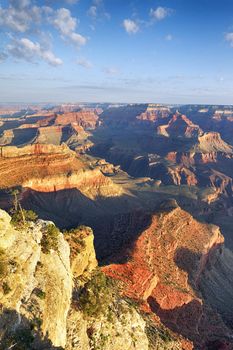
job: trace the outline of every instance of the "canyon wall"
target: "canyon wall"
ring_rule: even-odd
[[[102,283],[106,283],[104,275],[99,271],[97,275],[95,271],[97,264],[93,244],[93,232],[88,228],[82,227],[71,233],[61,234],[51,222],[38,221],[34,223],[28,221],[26,226],[15,226],[11,224],[11,217],[5,212],[0,210],[0,291],[1,299],[0,322],[0,342],[4,349],[12,347],[41,350],[64,349],[90,350],[95,348],[119,350],[123,348],[127,350],[148,350],[148,341],[145,329],[147,325],[135,308],[122,300],[116,300],[113,294],[109,288],[109,304],[105,304],[106,309],[102,308],[94,315],[95,305],[92,300],[87,298],[87,304],[81,304],[80,293],[88,281],[89,288],[99,288],[99,298],[104,289]],[[53,233],[53,237],[48,240],[47,232]],[[85,288],[86,293],[92,292]]]

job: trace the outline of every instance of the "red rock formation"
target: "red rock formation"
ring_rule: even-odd
[[[160,119],[162,123],[162,121],[164,118],[168,118],[169,114],[170,114],[170,110],[169,108],[164,106],[160,106],[150,107],[150,104],[146,111],[142,113],[138,116],[137,117],[138,120],[145,121],[153,122],[154,123],[159,121]]]
[[[222,173],[215,170],[213,170],[209,177],[210,181],[211,187],[214,188],[216,193],[221,194],[228,195],[232,196],[233,189],[233,185],[232,178]]]
[[[57,146],[50,144],[51,145],[43,144],[32,144],[34,145],[29,145],[24,147],[18,148],[19,147],[10,146],[0,147],[0,160],[3,156],[3,158],[15,158],[23,156],[31,155],[46,154],[68,154],[73,156],[74,158],[75,154],[75,153],[70,150],[65,144],[60,145],[62,146]]]
[[[65,145],[60,146],[35,144],[21,148],[13,147],[0,147],[0,188],[6,188],[21,185],[26,181],[32,178],[42,178],[46,176],[68,173],[72,171],[76,171],[84,167],[84,165],[81,160],[77,158],[75,152],[73,152]]]
[[[205,153],[218,152],[233,154],[233,148],[225,142],[222,139],[219,133],[215,132],[209,132],[202,135],[198,138],[198,142],[196,146],[195,145],[195,150],[201,152]]]
[[[41,120],[38,120],[37,124],[39,128],[40,127],[45,127],[51,125],[55,120],[55,115],[52,115],[48,114],[50,115],[46,116],[47,117]]]
[[[169,136],[176,137],[180,137],[191,138],[196,137],[202,134],[202,131],[199,126],[194,124],[184,115],[182,115],[178,113],[176,113],[172,118],[167,125],[158,126],[157,133],[169,137]]]
[[[168,171],[171,176],[172,179],[174,184],[178,186],[183,185],[181,184],[186,184],[189,186],[194,186],[198,184],[198,181],[196,176],[195,173],[188,169],[183,166],[177,166],[173,168],[168,168]]]
[[[79,112],[75,112],[62,114],[56,116],[55,125],[63,125],[72,124],[83,127],[84,129],[89,128],[94,129],[96,126],[98,120],[98,116],[96,113],[89,111],[91,112],[85,112],[81,111]]]
[[[129,297],[141,302],[141,308],[149,314],[155,315],[154,322],[161,322],[174,332],[189,340],[182,349],[192,349],[191,343],[195,344],[196,348],[205,348],[205,344],[210,340],[217,339],[228,335],[229,331],[220,318],[204,301],[198,291],[198,282],[201,275],[214,252],[224,241],[218,227],[197,222],[191,215],[178,208],[170,212],[153,215],[151,224],[140,236],[132,249],[128,251],[129,258],[128,262],[121,264],[115,264],[103,267],[103,271],[108,275],[124,283],[123,294]]]
[[[70,189],[77,189],[89,198],[94,199],[99,196],[107,197],[111,197],[120,196],[122,193],[121,187],[114,184],[110,178],[104,176],[99,169],[90,170],[83,168],[80,170],[75,170],[77,171],[70,170],[69,173],[59,173],[49,174],[49,176],[37,177],[33,177],[33,175],[30,179],[24,180],[21,187],[40,192],[53,192]]]
[[[91,199],[98,197],[116,197],[122,195],[122,188],[112,182],[110,178],[103,175],[99,168],[91,169],[72,151],[65,145],[59,146],[35,144],[24,148],[10,147],[2,147],[0,161],[0,189],[9,188],[20,185],[23,189],[23,197],[27,196],[27,191],[33,190],[40,192],[53,192],[71,189],[78,189],[82,194]]]

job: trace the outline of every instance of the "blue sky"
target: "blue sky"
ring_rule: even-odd
[[[0,102],[139,102],[186,103],[233,104],[233,0],[216,1],[212,0],[159,0],[66,0],[62,1],[54,0],[0,0]]]

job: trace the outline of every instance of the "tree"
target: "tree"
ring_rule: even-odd
[[[21,205],[19,199],[18,200],[19,190],[17,189],[15,189],[11,191],[12,196],[14,196],[14,202],[13,200],[14,208],[14,213],[17,213],[19,209],[23,223],[24,226],[26,223],[25,215],[24,210],[23,210]]]

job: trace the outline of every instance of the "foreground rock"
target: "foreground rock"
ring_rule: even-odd
[[[60,346],[64,347],[66,343],[66,320],[70,304],[72,292],[72,276],[70,268],[69,253],[69,247],[60,232],[57,238],[57,251],[52,251],[48,254],[43,253],[42,249],[43,231],[46,230],[47,223],[40,221],[36,224],[31,224],[27,229],[19,230],[14,229],[10,222],[11,218],[6,212],[0,211],[0,231],[1,239],[0,243],[2,255],[1,260],[1,266],[4,271],[1,276],[1,303],[2,307],[1,322],[1,330],[8,338],[8,332],[27,327],[32,324],[41,332],[41,336],[46,337],[56,346]],[[39,333],[35,338],[35,343],[39,342]]]
[[[75,231],[67,232],[64,237],[55,227],[52,223],[39,220],[35,223],[28,222],[26,226],[21,226],[16,229],[11,223],[11,217],[1,209],[0,214],[0,292],[1,300],[0,323],[0,349],[8,349],[16,347],[19,349],[70,349],[89,350],[94,349],[135,350],[148,349],[148,341],[145,329],[146,323],[135,309],[123,300],[117,300],[113,289],[105,290],[108,284],[105,277],[101,272],[95,271],[97,264],[93,244],[93,235],[91,229],[82,227]],[[95,288],[99,289],[98,298],[106,293],[107,305],[104,299],[98,299],[98,305],[89,297]]]

